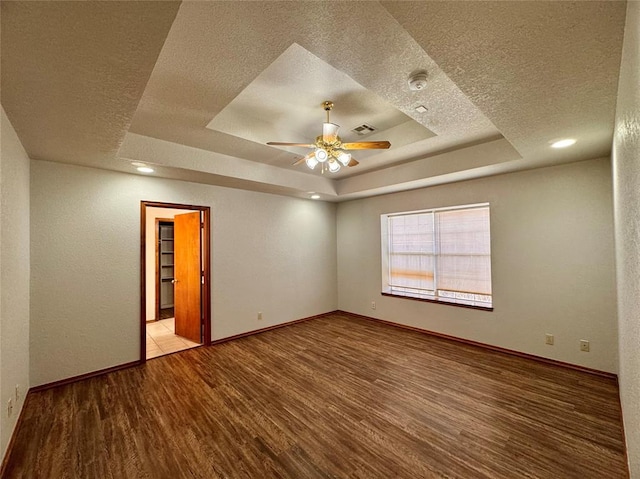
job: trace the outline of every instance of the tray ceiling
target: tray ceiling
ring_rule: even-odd
[[[153,164],[159,176],[303,197],[316,190],[326,200],[335,201],[530,168],[588,159],[610,154],[625,9],[625,2],[189,2],[9,2],[1,4],[2,76],[2,105],[31,158],[133,172],[131,160]],[[330,176],[291,164],[307,150],[266,146],[266,141],[311,142],[325,120],[320,102],[332,99],[336,104],[332,117],[344,139],[357,139],[351,129],[365,122],[379,129],[365,138],[391,140],[392,149],[353,153],[361,165]],[[411,92],[406,78],[418,68],[428,71],[427,88]],[[566,150],[551,150],[548,142],[564,136],[578,139],[576,146]],[[422,104],[427,112],[415,111]]]

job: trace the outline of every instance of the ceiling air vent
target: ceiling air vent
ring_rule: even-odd
[[[371,133],[377,130],[375,128],[371,126],[366,124],[363,124],[351,130],[355,133],[361,136],[363,136]]]

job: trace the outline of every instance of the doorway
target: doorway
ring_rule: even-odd
[[[141,201],[141,269],[140,362],[169,353],[211,343],[210,286],[210,207],[146,201]]]

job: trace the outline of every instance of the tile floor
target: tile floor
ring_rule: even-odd
[[[191,341],[175,334],[175,318],[169,318],[149,323],[147,323],[146,328],[147,335],[146,340],[146,359],[150,359],[167,354],[199,346],[200,344]]]

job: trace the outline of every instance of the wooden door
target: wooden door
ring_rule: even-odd
[[[174,294],[175,334],[186,338],[197,343],[201,343],[201,235],[201,227],[200,212],[175,215],[174,221],[174,271],[175,275]]]

